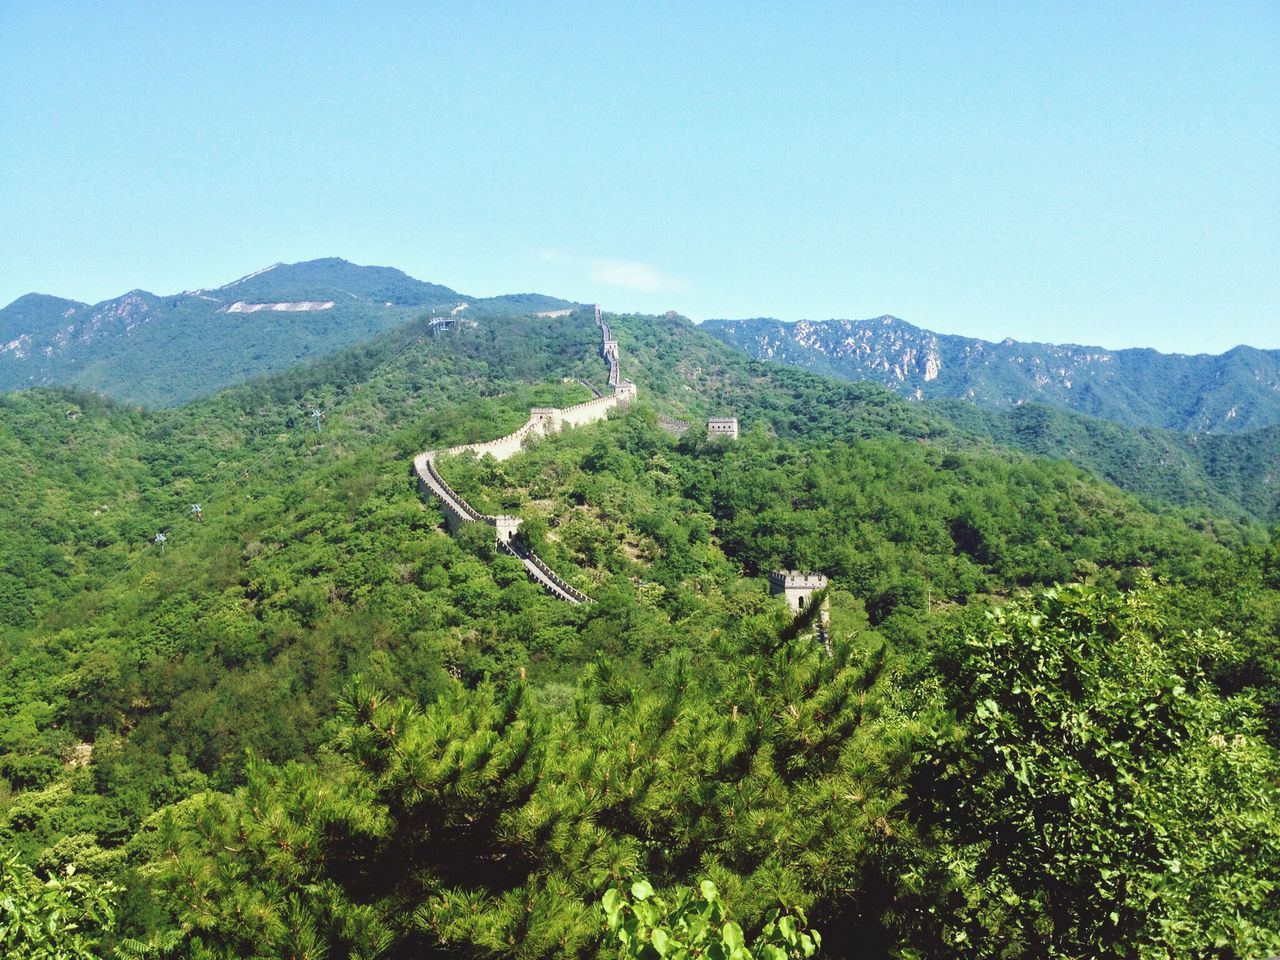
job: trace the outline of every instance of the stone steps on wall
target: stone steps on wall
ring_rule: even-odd
[[[504,541],[499,544],[506,552],[520,560],[525,567],[531,579],[543,586],[546,590],[564,601],[574,604],[588,603],[592,602],[590,597],[575,588],[558,575],[539,556],[516,543]]]
[[[609,410],[635,396],[635,383],[621,379],[617,350],[609,328],[602,318],[600,307],[595,305],[595,322],[602,333],[601,352],[609,366],[609,385],[615,393],[602,396],[592,385],[586,384],[596,395],[595,399],[561,409],[549,408],[536,414],[531,411],[530,419],[516,432],[495,440],[457,446],[441,451],[425,451],[415,456],[414,465],[421,492],[435,496],[441,502],[452,533],[464,522],[486,522],[495,526],[497,545],[521,561],[531,578],[554,596],[573,604],[593,602],[588,596],[575,588],[556,573],[535,553],[508,540],[520,522],[517,517],[493,517],[481,514],[449,486],[435,466],[435,458],[441,454],[455,455],[468,452],[504,460],[520,452],[527,437],[535,433],[546,434],[549,422],[553,430],[564,422],[577,426],[603,419]]]

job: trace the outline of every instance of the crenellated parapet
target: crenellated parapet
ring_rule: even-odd
[[[551,569],[538,555],[517,541],[511,540],[501,542],[501,548],[523,562],[532,577],[541,584],[550,592],[569,603],[577,604],[592,602],[588,596],[568,583]]]
[[[621,378],[617,344],[602,317],[600,307],[595,305],[595,321],[602,334],[601,354],[609,364],[608,383],[614,393],[601,396],[593,387],[594,399],[565,408],[537,407],[531,409],[529,419],[517,431],[494,440],[419,453],[413,461],[420,490],[439,499],[450,533],[456,533],[463,523],[482,522],[494,527],[496,544],[523,562],[530,577],[554,595],[570,603],[590,602],[590,598],[562,579],[539,557],[519,544],[514,538],[522,521],[515,515],[482,515],[444,481],[435,463],[437,456],[473,453],[478,457],[490,456],[499,461],[510,458],[520,452],[529,438],[558,432],[566,425],[575,427],[604,419],[613,407],[631,402],[637,394],[636,384]]]
[[[454,534],[463,523],[474,522],[487,523],[495,528],[495,537],[498,542],[507,542],[514,536],[522,522],[521,517],[510,515],[485,515],[478,512],[448,484],[440,474],[435,464],[436,451],[427,451],[415,457],[414,463],[420,491],[434,496],[441,501],[447,525]]]
[[[782,570],[769,573],[770,589],[771,595],[783,595],[793,612],[799,613],[807,604],[812,594],[827,587],[829,582],[826,576],[818,573],[806,573],[790,570]]]

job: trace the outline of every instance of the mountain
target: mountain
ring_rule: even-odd
[[[873,319],[784,322],[772,319],[708,320],[702,326],[706,331],[757,359],[777,361],[852,380],[875,380],[912,399],[954,398],[997,409],[1035,402],[1136,426],[1191,432],[1243,432],[1280,423],[1280,351],[1239,346],[1219,356],[1163,354],[1151,349],[1106,350],[1100,347],[1027,343],[1007,339],[999,343],[923,330],[890,315]]]
[[[944,417],[963,433],[1031,454],[1065,460],[1087,470],[1102,479],[1148,500],[1211,510],[1227,516],[1246,514],[1265,522],[1280,520],[1280,425],[1243,433],[1221,434],[1187,433],[1151,427],[1135,427],[1040,404],[1026,404],[1010,409],[992,410],[960,400],[927,401],[925,407]]]
[[[570,302],[533,293],[475,299],[440,285],[419,281],[394,268],[356,265],[335,257],[292,264],[276,264],[216,288],[159,296],[139,289],[92,306],[41,294],[28,294],[0,310],[0,391],[36,386],[68,385],[101,393],[119,400],[151,406],[172,406],[257,375],[336,351],[433,310],[464,316],[560,310],[571,306]]]
[[[938,336],[893,319],[787,325],[772,321],[710,321],[698,327],[670,318],[636,326],[648,343],[630,359],[638,374],[665,396],[681,398],[680,408],[663,412],[703,417],[726,413],[769,421],[773,430],[787,437],[822,427],[841,436],[840,409],[878,409],[891,429],[916,435],[947,434],[1062,459],[1149,500],[1271,521],[1280,516],[1280,429],[1199,435],[1072,412],[1052,404],[1110,391],[1130,405],[1154,405],[1155,386],[1144,392],[1116,375],[1119,370],[1152,379],[1140,364],[1167,371],[1156,380],[1187,383],[1191,376],[1167,372],[1174,365],[1218,361],[1217,374],[1199,392],[1202,407],[1218,402],[1257,410],[1276,392],[1260,389],[1266,377],[1248,361],[1271,361],[1273,353],[1239,348],[1221,358],[1164,356],[1151,351],[1123,351],[1092,366],[1087,348],[985,343]],[[424,332],[413,320],[432,310],[488,321],[504,315],[560,312],[567,302],[533,293],[475,300],[391,268],[360,266],[332,258],[267,268],[215,289],[202,289],[164,298],[139,290],[95,306],[39,294],[24,296],[0,312],[0,387],[19,388],[37,371],[47,384],[59,383],[150,406],[170,406],[303,360],[319,358],[392,327],[401,331],[391,339],[407,350]],[[964,378],[969,384],[1007,382],[1009,391],[1025,389],[1032,401],[976,405],[945,395],[922,404],[885,406],[888,394],[866,381],[879,380],[916,399]],[[1109,385],[1078,391],[1025,381],[1026,370],[1042,368],[1054,351],[1073,356],[1082,371],[1073,382],[1108,374]],[[756,329],[770,359],[791,362],[829,376],[804,375],[799,368],[752,362],[731,347],[744,329]],[[835,359],[819,349],[836,325],[849,332]],[[804,408],[772,401],[774,383],[805,399]],[[850,356],[876,376],[849,384]],[[1255,413],[1237,414],[1227,426],[1260,419]],[[589,360],[574,373],[588,379],[595,373]],[[709,370],[739,369],[732,377],[710,376]],[[981,366],[951,361],[981,354]],[[484,322],[481,337],[505,327]],[[512,362],[532,376],[532,368],[513,357]],[[576,347],[588,359],[590,347]]]
[[[1159,956],[1192,956],[1219,931],[1276,930],[1275,744],[1280,742],[1280,545],[1255,526],[1151,506],[1067,464],[976,443],[929,404],[910,403],[886,389],[748,359],[679,318],[607,317],[640,399],[606,420],[537,439],[509,461],[450,458],[442,467],[456,491],[484,510],[522,515],[521,537],[594,603],[571,606],[540,590],[477,523],[450,534],[438,502],[418,494],[408,465],[415,452],[507,434],[536,406],[577,404],[606,376],[590,311],[554,317],[499,315],[436,338],[411,322],[359,345],[171,409],[139,410],[70,389],[34,389],[0,396],[0,766],[1,918],[85,884],[118,901],[117,954],[99,909],[81,923],[103,926],[101,956],[589,957],[618,955],[601,930],[602,886],[646,875],[667,895],[712,876],[752,937],[781,895],[804,907],[829,957],[954,956],[956,939],[920,925],[981,918],[1004,958],[1043,956],[1033,936],[1002,940],[1017,902],[1049,903],[1087,870],[1086,910],[1064,909],[1062,923],[1119,933],[1087,955],[1123,955],[1132,939],[1189,931]],[[829,622],[793,618],[766,575],[779,567],[829,576]],[[991,848],[1045,860],[1045,837],[1071,851],[1063,882],[1012,888]],[[708,413],[739,415],[744,431],[736,443],[665,431],[659,414],[697,422]],[[14,857],[40,875],[15,882]],[[1039,589],[1078,576],[1091,585]]]

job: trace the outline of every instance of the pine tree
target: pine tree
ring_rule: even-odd
[[[440,953],[469,957],[595,956],[603,942],[596,904],[606,886],[642,874],[676,885],[708,876],[733,897],[741,923],[757,931],[777,904],[834,913],[848,907],[851,872],[881,835],[898,796],[877,794],[872,784],[889,768],[875,703],[884,668],[884,653],[857,654],[848,643],[837,643],[831,655],[812,637],[772,634],[753,649],[726,648],[706,663],[673,654],[656,689],[636,688],[603,659],[587,671],[572,709],[555,715],[540,711],[523,682],[502,691],[487,682],[472,690],[457,685],[425,709],[356,684],[342,704],[342,725],[331,750],[314,764],[249,764],[246,786],[232,794],[207,794],[181,804],[154,822],[160,856],[152,864],[188,953],[213,957],[410,957]]]

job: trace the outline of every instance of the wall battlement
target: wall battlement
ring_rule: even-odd
[[[829,582],[826,575],[789,570],[773,571],[769,574],[770,590],[771,595],[783,595],[794,614],[798,613],[806,607],[812,594],[827,587]]]
[[[522,521],[518,516],[505,515],[491,516],[481,514],[451,488],[440,474],[434,460],[440,455],[458,455],[470,452],[478,456],[490,456],[499,461],[508,459],[521,451],[527,438],[557,432],[565,425],[576,427],[604,419],[615,406],[628,403],[637,396],[637,387],[631,380],[621,380],[617,344],[602,317],[600,307],[595,305],[595,321],[602,334],[602,355],[609,364],[609,385],[615,392],[564,408],[542,407],[531,408],[528,421],[513,433],[493,440],[421,452],[413,459],[420,492],[440,500],[448,529],[455,534],[462,524],[472,522],[486,523],[494,527],[496,543],[523,563],[530,577],[554,595],[570,603],[590,602],[590,598],[566,582],[537,555],[512,541]]]
[[[786,570],[784,571],[773,571],[769,574],[770,584],[776,584],[782,587],[820,589],[828,585],[828,581],[824,574],[812,573],[806,573],[798,571]]]

